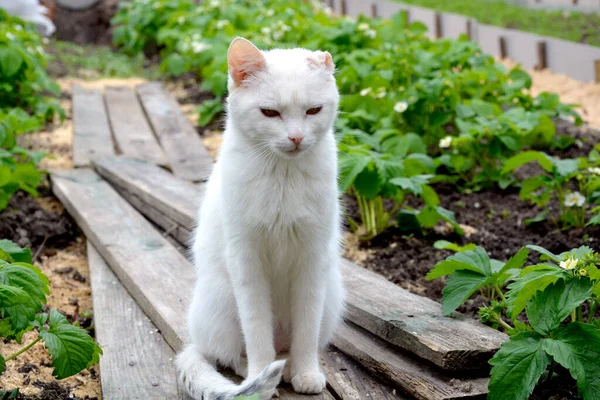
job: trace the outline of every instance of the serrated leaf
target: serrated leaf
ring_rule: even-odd
[[[558,262],[562,261],[562,258],[543,248],[539,246],[533,245],[527,245],[526,247],[529,249],[533,250],[546,256],[547,258],[555,261]],[[542,259],[544,259],[543,256]]]
[[[511,269],[516,269],[521,268],[527,259],[529,252],[527,248],[523,247],[505,263],[502,267],[497,273],[502,274],[507,271]]]
[[[489,362],[492,366],[489,388],[488,400],[524,400],[528,399],[542,374],[546,369],[551,360],[544,350],[541,338],[534,334],[524,332],[511,337],[507,342],[503,343],[500,349]]]
[[[522,273],[515,281],[508,285],[508,291],[506,294],[507,301],[506,302],[508,315],[514,319],[524,310],[528,302],[538,291],[543,290],[549,285],[560,279],[565,277],[564,272],[553,268],[536,270],[529,270],[525,268]]]
[[[0,241],[0,249],[11,256],[11,260],[6,260],[12,262],[20,262],[25,263],[32,264],[32,256],[30,248],[21,248],[15,243],[9,240],[4,239]]]
[[[460,270],[470,270],[483,276],[487,279],[492,273],[490,260],[485,249],[478,246],[473,250],[465,251],[450,256],[443,261],[437,264],[426,276],[428,280],[439,278],[453,273]]]
[[[0,315],[10,320],[10,324],[13,331],[17,333],[26,329],[34,318],[36,313],[42,311],[41,303],[32,298],[23,288],[0,284]]]
[[[40,335],[47,349],[52,356],[52,364],[54,368],[53,375],[58,379],[63,379],[77,373],[90,366],[92,362],[97,360],[102,351],[85,330],[69,324],[64,316],[54,309],[51,309],[49,321],[50,328],[40,330]]]
[[[411,193],[419,196],[423,194],[423,186],[427,184],[432,175],[416,175],[411,177],[399,177],[391,179],[390,183],[394,184]]]
[[[450,275],[443,290],[442,307],[444,315],[449,315],[461,305],[473,294],[481,287],[486,284],[488,277],[484,276],[479,273],[467,270],[460,270]]]
[[[560,280],[550,285],[540,292],[537,292],[533,299],[526,307],[527,316],[533,329],[540,334],[547,335],[559,326],[572,311],[590,297],[594,283],[589,278],[573,278],[568,281]]]
[[[451,250],[456,252],[460,252],[470,250],[474,250],[476,246],[475,244],[471,243],[468,244],[463,246],[444,240],[437,240],[434,244],[434,248],[440,249]]]
[[[540,212],[533,218],[529,219],[525,219],[523,222],[525,226],[529,226],[536,223],[542,222],[546,220],[549,213],[549,210],[545,209]]]
[[[366,168],[361,171],[356,177],[354,181],[354,186],[360,195],[369,200],[375,198],[379,192],[381,181],[380,176],[376,169],[372,169]]]
[[[574,322],[569,324],[564,328],[555,333],[552,338],[544,339],[544,350],[555,359],[554,360],[564,367],[567,368],[577,383],[579,395],[585,399],[600,399],[600,330],[595,326],[578,322]]]
[[[30,296],[41,303],[46,303],[46,293],[48,293],[48,288],[46,283],[41,281],[36,272],[28,267],[16,264],[12,264],[1,268],[0,269],[0,284],[4,284],[22,288]]]
[[[346,192],[348,189],[354,182],[357,176],[368,166],[371,161],[370,157],[359,154],[353,154],[351,155],[346,155],[339,158],[339,184],[341,192]]]

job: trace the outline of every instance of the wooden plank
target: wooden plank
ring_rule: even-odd
[[[436,12],[435,15],[435,37],[438,39],[442,38],[442,21],[441,14],[438,12]]]
[[[505,334],[485,326],[469,317],[457,314],[452,317],[444,317],[439,303],[424,297],[413,294],[389,282],[379,275],[344,260],[342,270],[347,288],[348,316],[350,320],[375,334],[428,360],[443,368],[463,370],[487,368],[487,361],[507,338]],[[121,159],[120,163],[109,159],[97,160],[94,164],[105,178],[132,193],[144,193],[144,204],[137,204],[145,214],[160,226],[166,227],[170,221],[191,223],[195,217],[198,204],[183,199],[201,199],[202,188],[186,183],[155,166],[137,161]],[[145,207],[153,207],[168,216],[169,220],[162,219]],[[132,165],[141,165],[138,170]]]
[[[505,38],[501,36],[500,35],[499,39],[500,58],[503,59],[507,58],[506,42]]]
[[[175,179],[171,173],[146,162],[123,157],[112,157],[95,160],[93,164],[98,173],[110,182],[129,191],[134,194],[169,218],[177,222],[188,230],[194,226],[196,212],[203,196],[203,185],[196,185],[181,179]]]
[[[94,89],[86,89],[79,85],[74,85],[73,90],[73,159],[75,167],[89,166],[92,159],[98,157],[104,157],[114,155],[115,153],[111,131],[101,91]]]
[[[87,169],[54,172],[51,176],[53,192],[60,200],[133,297],[161,331],[166,340],[175,350],[179,349],[187,334],[185,306],[191,295],[195,274],[187,260],[141,215],[108,184],[92,171]]]
[[[204,146],[198,133],[183,113],[175,99],[166,92],[160,83],[154,82],[138,86],[137,91],[146,114],[167,156],[174,174],[188,181],[202,181],[208,178],[212,169],[213,160]]]
[[[112,269],[133,298],[161,332],[166,342],[176,351],[180,350],[182,345],[187,339],[187,326],[185,316],[195,279],[193,268],[183,255],[158,232],[102,178],[89,169],[53,172],[51,176],[53,191],[76,221],[90,241]],[[334,398],[329,392],[317,396],[306,396],[287,392],[283,388],[287,400],[330,400]],[[146,350],[146,345],[143,341],[142,349]]]
[[[594,61],[595,80],[596,83],[600,83],[600,59]]]
[[[546,69],[548,65],[547,64],[547,57],[546,42],[542,41],[540,41],[536,44],[538,60],[536,67],[535,65],[535,69],[540,70]]]
[[[140,399],[183,399],[184,397],[177,386],[177,374],[174,362],[174,352],[165,341],[154,324],[148,318],[121,284],[92,244],[88,240],[87,247],[94,311],[94,324],[97,341],[104,350],[100,361],[103,400]]]
[[[350,400],[360,400],[365,398],[381,400],[395,399],[406,400],[409,398],[392,388],[388,385],[381,382],[366,371],[366,369],[353,359],[335,348],[331,347],[321,354],[321,365],[327,378],[327,383],[331,391],[335,393],[337,399]]]
[[[108,115],[116,143],[121,153],[127,156],[147,161],[164,166],[168,164],[166,156],[156,138],[133,89],[126,87],[107,87],[105,90],[106,107],[108,111]]]
[[[467,316],[456,313],[451,317],[444,317],[439,303],[427,298],[413,294],[400,288],[379,275],[343,259],[342,268],[347,294],[347,319],[393,344],[397,345],[445,369],[458,370],[473,370],[486,369],[488,361],[508,337],[503,333],[490,328]]]
[[[422,400],[482,399],[486,398],[489,378],[483,377],[470,379],[452,377],[446,374],[441,370],[415,357],[397,350],[394,346],[358,327],[346,324],[339,329],[333,341],[333,345],[365,366],[379,377],[399,385],[401,389],[417,399]]]
[[[377,18],[379,16],[378,13],[378,7],[376,2],[373,2],[371,5],[371,17],[373,18]]]

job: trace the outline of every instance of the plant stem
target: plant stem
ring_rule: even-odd
[[[19,351],[10,356],[5,359],[5,361],[8,361],[13,359],[20,355],[28,350],[41,340],[41,337],[38,337],[38,338],[28,345]]]
[[[574,309],[571,313],[571,321],[574,322],[575,322],[577,318],[576,317],[576,312]]]
[[[582,308],[581,305],[577,307],[576,311],[577,321],[582,322],[583,322]]]
[[[499,284],[494,284],[493,286],[496,291],[498,295],[501,299],[503,303],[506,303],[506,299],[502,292],[501,288],[497,285]]]
[[[511,330],[515,328],[513,327],[504,321],[500,315],[499,317],[498,315],[497,322],[507,330]]]

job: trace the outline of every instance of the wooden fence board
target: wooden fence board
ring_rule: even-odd
[[[183,113],[175,99],[166,92],[160,83],[154,82],[137,86],[137,92],[150,122],[167,156],[174,174],[188,181],[202,181],[208,178],[212,169],[213,160],[204,146],[198,133]]]
[[[98,89],[86,89],[76,84],[73,88],[73,159],[75,167],[89,166],[91,159],[98,157],[104,157],[114,155],[115,151],[110,127],[102,94]]]
[[[121,153],[127,156],[148,161],[160,165],[164,166],[168,164],[167,159],[162,149],[149,124],[137,97],[133,89],[126,87],[106,87],[105,93],[106,106],[115,141],[119,148]]]
[[[358,327],[350,325],[345,325],[338,330],[333,342],[334,346],[357,360],[380,377],[398,384],[405,391],[420,400],[482,399],[486,399],[488,378],[461,379],[448,376],[440,370],[421,360],[398,351],[392,345],[370,333]]]
[[[400,346],[446,369],[476,369],[487,368],[487,361],[506,339],[506,335],[483,325],[469,317],[458,315],[451,317],[442,316],[441,306],[437,302],[411,293],[389,282],[385,278],[344,260],[342,268],[348,293],[347,299],[348,317],[351,321],[395,344]],[[168,184],[168,180],[180,180],[172,175],[159,173],[159,168],[148,164],[137,172],[135,168],[128,169],[110,161],[98,160],[95,164],[103,175],[111,182],[115,182],[120,189],[134,192],[142,186],[147,196],[156,199],[138,205],[146,215],[155,214],[147,208],[161,206],[160,212],[166,207],[171,208],[167,215],[173,221],[192,221],[196,214],[196,206],[189,202],[177,203],[179,197],[202,198],[200,194],[194,195],[194,185]],[[160,226],[168,226],[168,221],[154,220]],[[109,174],[107,165],[116,165]],[[199,194],[202,189],[196,188]]]
[[[94,324],[97,341],[103,349],[103,354],[100,359],[102,394],[104,400],[120,400],[125,399],[138,400],[157,399],[166,400],[187,398],[177,388],[177,375],[174,363],[174,353],[154,325],[135,302],[90,242],[88,242],[87,247],[94,311]]]

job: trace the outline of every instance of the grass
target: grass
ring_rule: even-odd
[[[157,79],[160,74],[157,66],[149,63],[141,53],[136,56],[129,56],[115,50],[108,46],[85,46],[63,41],[52,41],[47,49],[54,59],[49,68],[53,75],[67,76],[88,79],[94,79],[114,77],[120,78],[139,77],[150,79]]]
[[[584,13],[572,11],[537,9],[532,9],[520,6],[501,0],[396,0],[403,3],[430,8],[436,10],[464,15],[475,19],[482,23],[491,25],[520,30],[600,47],[600,13]]]

